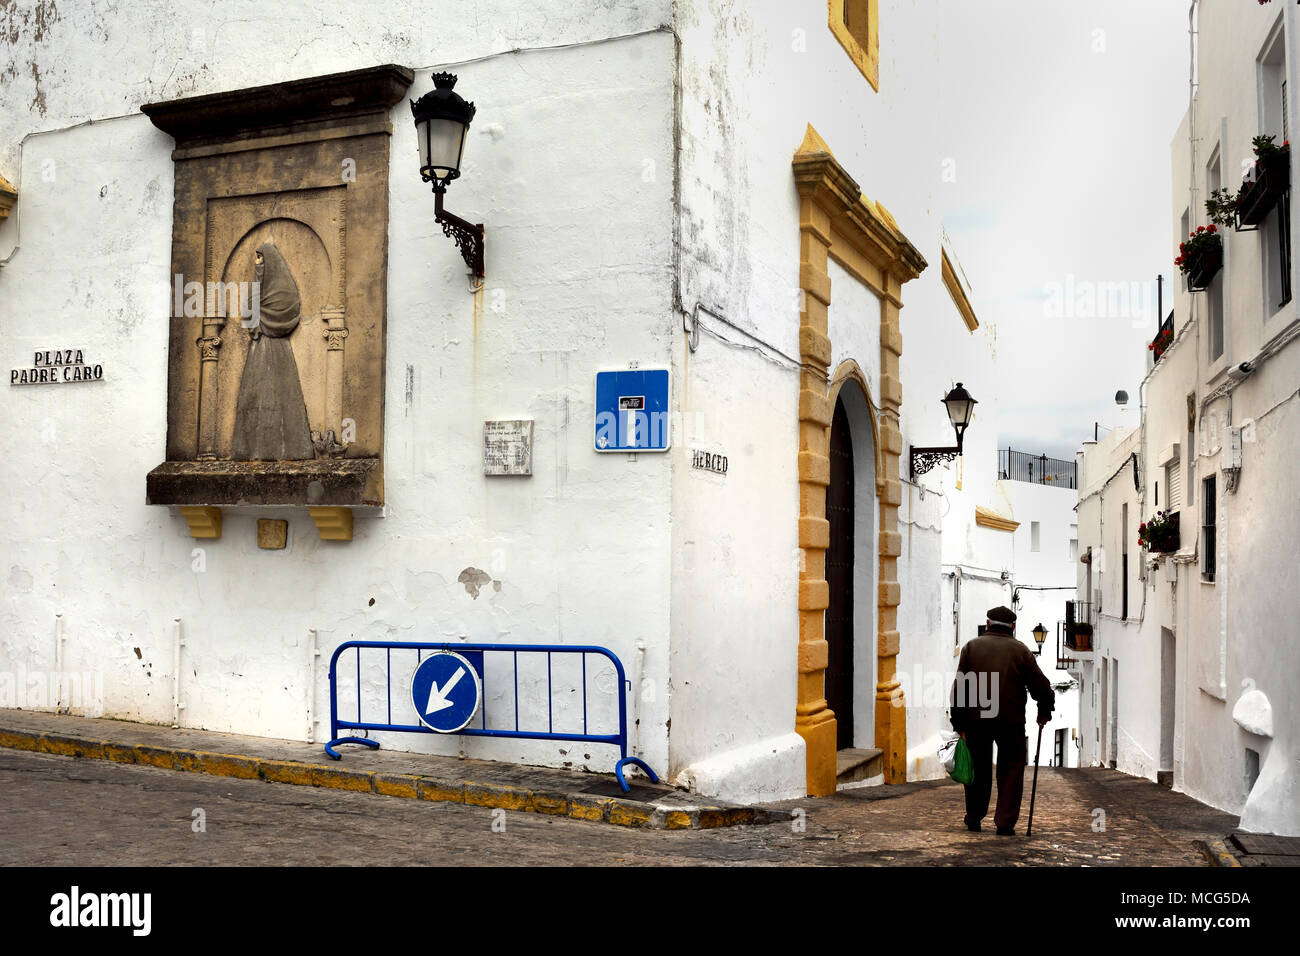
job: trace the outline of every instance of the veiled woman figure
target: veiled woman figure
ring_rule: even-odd
[[[237,461],[308,460],[315,456],[297,365],[289,338],[299,324],[301,300],[296,282],[286,262],[274,244],[268,241],[257,247],[255,277],[260,284],[260,314],[257,323],[250,331],[251,340],[237,398],[232,453],[232,459]]]

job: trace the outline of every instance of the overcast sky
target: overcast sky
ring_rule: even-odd
[[[1137,424],[1138,387],[1145,370],[1146,346],[1157,330],[1155,275],[1166,276],[1165,314],[1173,276],[1170,143],[1188,104],[1188,0],[1090,0],[1084,4],[1035,0],[945,1],[939,63],[949,81],[942,111],[950,158],[955,161],[955,181],[945,184],[944,221],[972,287],[980,321],[997,323],[998,362],[1006,384],[999,445],[1071,459],[1080,442],[1093,436],[1093,422]],[[1132,397],[1127,415],[1118,412],[1113,397],[1122,388]],[[1119,290],[1128,292],[1128,316]]]

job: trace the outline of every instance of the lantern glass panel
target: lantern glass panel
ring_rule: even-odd
[[[968,423],[967,418],[969,414],[969,406],[967,400],[963,399],[953,399],[945,402],[951,423],[955,425],[963,425]]]
[[[433,118],[417,125],[417,131],[420,142],[422,171],[439,181],[446,181],[459,171],[465,128],[464,124],[451,119]]]

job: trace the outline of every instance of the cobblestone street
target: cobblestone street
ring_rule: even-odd
[[[946,781],[857,789],[829,798],[790,803],[791,823],[684,831],[639,830],[542,815],[212,776],[0,749],[0,865],[301,865],[378,863],[404,865],[851,865],[1194,866],[1206,863],[1198,840],[1228,834],[1237,820],[1151,783],[1107,770],[1041,770],[1032,838],[1023,837],[1029,797],[1015,838],[967,832],[961,822],[962,788]],[[195,832],[196,810],[201,810],[205,832]]]

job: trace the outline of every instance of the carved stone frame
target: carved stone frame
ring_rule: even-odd
[[[387,66],[143,106],[153,123],[176,138],[172,281],[227,282],[237,249],[246,252],[258,231],[290,230],[314,250],[314,258],[299,263],[298,285],[316,290],[316,303],[295,334],[299,367],[309,354],[316,388],[303,384],[318,456],[306,461],[230,461],[230,433],[244,338],[238,320],[227,318],[208,294],[201,315],[173,314],[169,339],[166,460],[147,475],[147,502],[180,507],[196,536],[220,537],[220,508],[241,505],[307,507],[324,538],[350,539],[353,511],[377,511],[383,506],[383,451],[390,113],[414,77],[402,66]],[[344,441],[346,419],[353,427]]]

